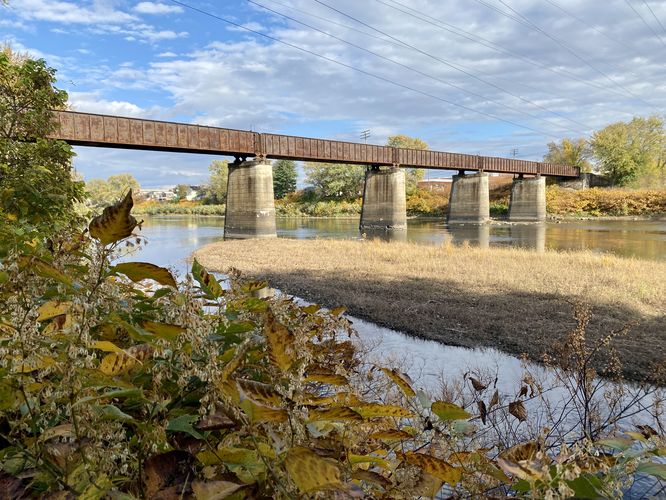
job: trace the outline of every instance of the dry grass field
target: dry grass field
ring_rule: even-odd
[[[525,353],[535,360],[548,351],[554,340],[563,338],[575,324],[572,314],[572,303],[578,301],[592,305],[593,317],[588,329],[589,339],[597,339],[628,324],[632,325],[630,332],[616,341],[626,376],[636,380],[650,373],[652,363],[666,359],[666,262],[645,261],[581,252],[554,252],[538,253],[520,249],[431,246],[379,241],[303,240],[278,239],[229,241],[209,245],[197,251],[196,256],[209,269],[223,272],[233,267],[252,277],[269,279],[272,285],[286,292],[326,306],[346,306],[350,314],[417,336],[460,346],[490,346],[518,355]]]

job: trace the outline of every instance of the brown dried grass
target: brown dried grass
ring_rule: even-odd
[[[535,360],[547,353],[555,340],[562,340],[575,325],[571,304],[575,302],[589,303],[593,309],[593,317],[588,327],[589,340],[594,341],[630,323],[635,325],[616,345],[620,353],[626,376],[637,379],[649,374],[652,363],[661,362],[666,350],[666,263],[621,258],[584,252],[535,252],[521,249],[456,247],[451,245],[434,246],[380,241],[304,240],[277,239],[229,241],[209,245],[196,252],[197,258],[208,268],[224,272],[232,266],[251,276],[270,279],[272,285],[287,292],[327,306],[345,305],[351,314],[413,335],[461,346],[490,346],[518,355],[524,353]]]

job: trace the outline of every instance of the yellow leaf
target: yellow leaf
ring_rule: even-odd
[[[300,447],[296,447],[289,450],[285,459],[285,466],[289,475],[301,492],[306,493],[337,486],[341,484],[340,475],[340,471],[334,461],[320,457],[313,452],[306,448]]]
[[[433,476],[453,486],[455,486],[460,480],[462,476],[462,472],[461,469],[454,467],[447,462],[433,456],[421,453],[408,452],[403,455],[405,460],[409,463],[417,466]]]
[[[59,301],[50,301],[41,305],[38,309],[39,317],[38,315],[37,321],[43,321],[60,315],[65,314],[71,309],[72,303],[68,301],[63,302]]]
[[[265,325],[264,332],[269,348],[270,360],[283,371],[289,370],[295,360],[294,343],[294,336],[286,327],[276,320],[272,313],[269,313]]]
[[[258,403],[277,408],[281,407],[282,399],[281,395],[274,390],[270,385],[250,380],[238,379],[238,384],[248,398]]]
[[[249,400],[244,400],[239,405],[250,419],[253,423],[262,422],[283,422],[288,420],[288,413],[284,410],[279,410],[256,404]]]
[[[70,277],[46,262],[36,258],[32,258],[25,256],[19,257],[19,262],[24,269],[29,269],[37,275],[45,278],[49,278],[69,286],[73,285]]]
[[[125,275],[131,280],[135,282],[139,282],[146,279],[150,279],[155,281],[162,285],[177,288],[177,284],[171,272],[167,269],[150,263],[138,262],[128,262],[115,265],[111,270]]]
[[[46,368],[55,364],[55,358],[48,356],[37,356],[37,357],[21,364],[18,370],[19,373],[30,373],[30,372]]]
[[[520,444],[502,452],[497,459],[497,463],[504,472],[520,479],[529,480],[541,479],[544,475],[544,464],[541,460],[537,459],[537,454],[539,450],[539,445],[533,441]]]
[[[186,331],[185,329],[179,326],[170,324],[162,323],[155,322],[146,320],[141,323],[142,328],[155,335],[160,338],[170,341],[175,340],[177,336]]]
[[[347,385],[348,381],[345,377],[337,374],[329,370],[317,369],[312,370],[308,370],[306,374],[305,381],[308,382],[318,382],[327,384],[332,385]]]
[[[410,381],[408,375],[401,373],[394,369],[380,368],[395,384],[399,386],[402,391],[409,397],[414,397],[417,395],[411,386]]]
[[[92,348],[101,350],[105,352],[124,353],[123,349],[122,349],[109,341],[96,341],[92,343]]]
[[[366,404],[353,409],[366,418],[381,417],[409,417],[414,416],[412,412],[402,407],[394,405],[370,404]]]
[[[442,421],[457,420],[469,419],[472,415],[462,408],[452,403],[441,401],[436,401],[432,403],[431,408],[432,412],[436,414]]]
[[[105,356],[101,361],[99,369],[103,374],[114,376],[123,374],[129,372],[136,364],[141,362],[149,356],[152,352],[152,347],[148,344],[141,344],[120,352],[113,352]]]
[[[336,407],[338,408],[333,408],[321,410],[310,410],[309,415],[309,421],[362,421],[363,417],[358,413],[350,408],[346,407]]]
[[[131,188],[126,196],[121,200],[114,204],[104,209],[103,213],[92,220],[89,226],[90,233],[92,237],[98,239],[104,246],[118,241],[131,235],[134,228],[138,225],[137,221],[130,213],[133,206],[132,193]]]
[[[413,436],[405,431],[392,429],[380,431],[374,433],[369,436],[371,439],[386,440],[384,441],[400,440],[411,439]]]
[[[192,484],[192,488],[196,500],[221,500],[230,496],[245,485],[242,485],[226,481],[209,481],[195,480]]]
[[[351,453],[348,453],[348,456],[347,456],[349,463],[353,465],[363,463],[371,463],[385,469],[389,469],[390,465],[387,461],[379,457],[371,455],[359,455]]]
[[[346,308],[344,307],[339,307],[330,310],[329,313],[334,316],[341,316],[346,310]]]

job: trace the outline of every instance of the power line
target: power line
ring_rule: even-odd
[[[641,20],[650,30],[665,47],[666,43],[656,31],[646,20],[640,13],[631,3],[629,0],[625,0],[625,2],[631,9]]]
[[[448,104],[504,123],[548,137],[553,137],[552,134],[538,129],[496,116],[492,114],[463,105],[398,82],[382,76],[356,67],[330,57],[320,54],[308,49],[267,34],[258,31],[233,21],[185,3],[179,0],[169,0],[170,2],[201,14],[226,23],[235,27],[284,45],[327,61],[395,86]]]
[[[652,15],[664,32],[666,32],[666,28],[662,23],[655,13],[646,0],[643,0],[643,2],[648,9]]]
[[[341,42],[370,54],[376,57],[416,73],[420,75],[451,87],[478,98],[495,103],[500,106],[513,112],[525,115],[535,119],[540,120],[567,131],[571,131],[571,129],[563,128],[557,123],[502,103],[486,96],[467,89],[461,86],[431,75],[413,67],[407,65],[361,46],[330,33],[298,20],[292,17],[269,8],[254,0],[246,0],[250,3],[258,6],[270,12],[320,33],[335,39]],[[586,131],[574,130],[576,133],[585,135]],[[548,112],[557,113],[553,112],[546,108],[535,104]],[[588,128],[585,124],[579,124],[586,129]],[[468,74],[464,70],[463,73]],[[570,120],[575,123],[577,122]]]
[[[591,81],[588,81],[569,71],[562,69],[556,69],[547,64],[539,62],[505,48],[487,39],[475,34],[457,27],[439,19],[416,10],[396,0],[388,0],[393,3],[415,12],[419,12],[420,15],[416,15],[398,8],[392,5],[384,4],[389,7],[409,15],[437,27],[442,30],[446,31],[489,48],[498,52],[515,57],[528,63],[529,64],[550,72],[559,76],[563,75],[590,87],[622,97],[626,97],[624,94],[612,88],[606,87]],[[624,114],[634,116],[630,113],[622,112]],[[564,98],[561,95],[556,97]],[[428,20],[431,19],[434,23]]]
[[[602,30],[591,24],[590,24],[583,19],[560,5],[553,0],[544,0],[548,3],[566,14],[576,20],[580,23],[595,31],[609,40],[621,45],[630,50],[636,50],[621,40],[610,36]]]
[[[651,105],[645,101],[603,71],[597,68],[558,38],[551,35],[522,14],[517,11],[510,6],[503,0],[497,0],[503,5],[528,23],[531,27],[556,43],[586,65],[625,91],[627,94],[635,99],[640,101],[649,106]],[[476,0],[476,1],[485,5],[489,5],[482,0]]]
[[[313,0],[316,2],[348,18],[396,41],[411,49],[443,64],[456,70],[474,79],[508,94],[528,104],[532,105],[545,111],[554,114],[583,127],[588,130],[587,125],[578,122],[538,104],[530,100],[509,91],[495,84],[477,76],[470,72],[462,69],[449,61],[441,58],[408,43],[359,19],[344,12],[320,0]],[[377,0],[380,3],[384,4],[384,2]]]

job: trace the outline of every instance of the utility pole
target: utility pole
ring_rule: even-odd
[[[517,148],[513,148],[511,152],[512,157],[515,158],[516,158],[518,154],[518,150]]]
[[[364,140],[365,144],[367,144],[367,140],[371,135],[371,131],[368,129],[361,131],[360,136],[360,138]]]

